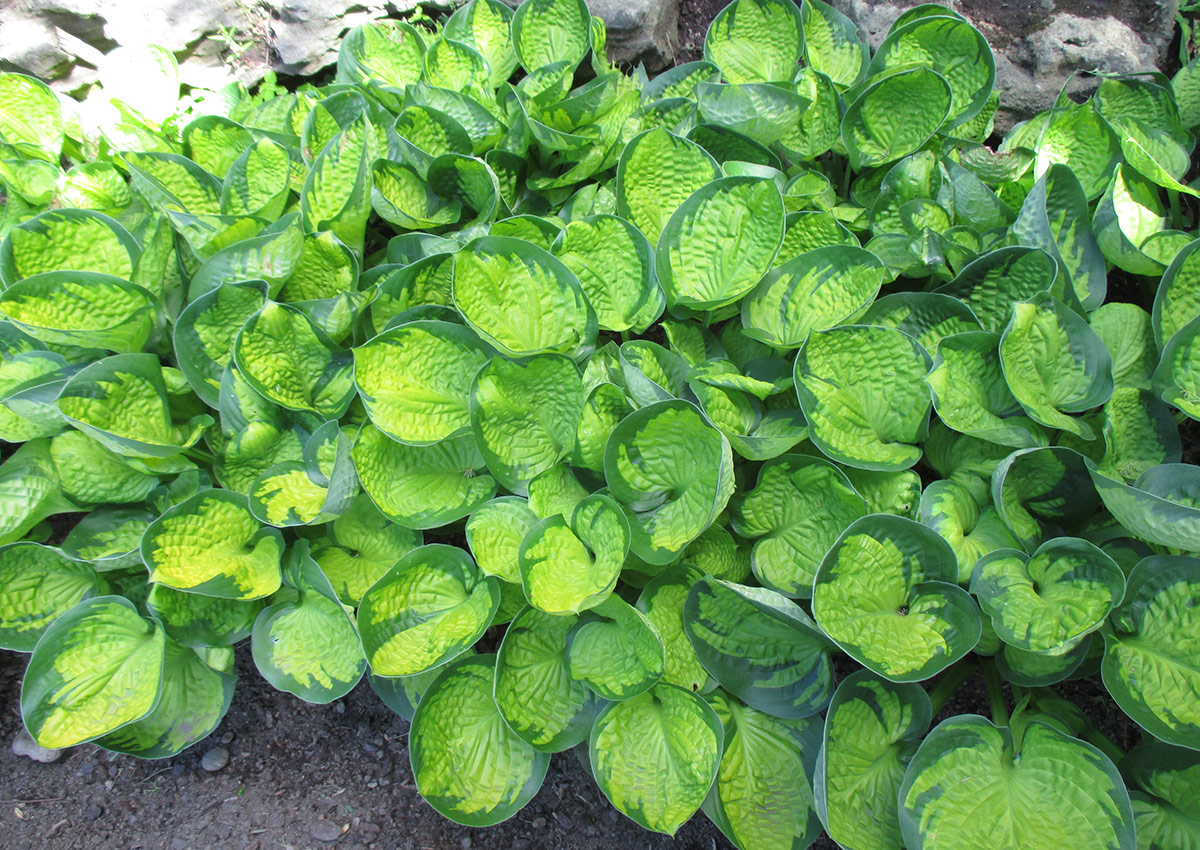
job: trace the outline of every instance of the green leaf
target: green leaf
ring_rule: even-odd
[[[718,774],[703,809],[727,836],[741,847],[798,850],[808,847],[821,830],[814,809],[814,797],[810,779],[820,742],[820,722],[818,718],[780,719],[742,705],[719,690],[709,701],[724,726],[724,749]]]
[[[630,535],[629,523],[619,506],[607,496],[595,494],[580,501],[575,507],[569,523],[558,513],[539,522],[528,530],[521,542],[518,554],[520,577],[526,596],[533,607],[552,614],[575,614],[599,604],[611,594],[629,549]]]
[[[646,616],[617,596],[610,596],[582,614],[567,635],[565,653],[568,672],[572,679],[583,682],[603,699],[617,701],[626,700],[649,689],[661,680],[665,666],[665,649],[661,639]]]
[[[811,333],[797,356],[794,374],[797,395],[814,444],[833,460],[867,470],[904,470],[914,465],[922,454],[917,444],[925,439],[932,405],[929,388],[923,380],[928,369],[928,356],[914,339],[899,331],[875,327],[852,325]]]
[[[371,210],[371,176],[368,137],[371,132],[370,122],[363,117],[338,133],[321,151],[312,163],[300,195],[300,207],[302,222],[307,232],[330,230],[356,253],[361,253],[366,222]]]
[[[392,86],[400,89],[419,80],[422,74],[425,45],[418,30],[401,21],[384,21],[360,25],[352,29],[342,41],[338,54],[336,79],[338,83],[377,87]]]
[[[470,426],[480,451],[492,474],[508,489],[519,492],[526,488],[530,479],[568,457],[574,448],[576,428],[585,399],[576,366],[565,356],[546,354],[514,362],[496,356],[476,372],[470,390]]]
[[[421,532],[398,525],[385,518],[372,503],[367,494],[359,494],[349,509],[328,526],[328,536],[325,540],[314,542],[312,555],[342,602],[355,607],[367,589],[386,573],[403,554],[423,544]]]
[[[182,645],[196,648],[233,646],[251,635],[255,619],[268,602],[265,598],[250,601],[209,596],[177,590],[157,582],[150,587],[147,603],[147,610],[162,623],[169,637]]]
[[[497,483],[490,475],[477,474],[485,465],[470,435],[448,439],[434,445],[424,447],[408,446],[392,440],[372,425],[360,429],[351,453],[361,484],[381,512],[391,520],[411,528],[435,528],[462,518],[495,495]]]
[[[1077,850],[1102,846],[1131,850],[1136,846],[1133,814],[1126,789],[1115,767],[1099,750],[1044,723],[1032,721],[1018,737],[1007,727],[997,727],[978,715],[963,715],[943,721],[928,735],[909,764],[899,793],[901,829],[906,846],[918,850],[946,847],[986,846],[1008,850]]]
[[[442,544],[429,544],[412,550],[405,555],[364,594],[358,610],[358,625],[364,651],[374,673],[383,676],[408,676],[437,667],[458,656],[475,643],[491,623],[499,602],[499,580],[482,574],[466,552],[455,547]]]
[[[954,91],[944,77],[929,68],[919,67],[895,73],[868,84],[855,101],[849,105],[842,121],[842,140],[848,152],[851,165],[856,171],[898,160],[921,148],[925,143],[951,115]]]
[[[746,335],[772,345],[787,347],[800,347],[812,331],[824,331],[859,317],[877,295],[886,273],[883,263],[874,254],[862,249],[840,245],[817,248],[801,254],[771,269],[742,303],[741,316]]]
[[[1122,145],[1112,125],[1101,115],[1094,102],[1071,106],[1048,113],[1043,128],[1034,148],[1036,155],[1033,173],[1040,178],[1056,165],[1064,165],[1077,178],[1088,201],[1097,199],[1108,184],[1113,170],[1119,160]]]
[[[518,64],[517,58],[510,36],[512,11],[497,0],[475,0],[457,10],[446,22],[443,32],[445,37],[473,46],[486,59],[491,70],[488,85],[496,89],[511,77]]]
[[[1023,651],[1062,656],[1103,624],[1109,613],[1125,594],[1124,575],[1115,562],[1095,546],[1077,538],[1061,537],[1043,544],[1030,557],[1014,549],[1001,549],[983,556],[975,565],[970,590],[977,598],[984,612],[991,617],[993,628],[1004,642]]]
[[[1103,503],[1122,526],[1139,538],[1158,545],[1178,548],[1187,551],[1200,551],[1200,472],[1193,464],[1166,463],[1148,469],[1130,484],[1116,478],[1113,472],[1089,462],[1088,471]]]
[[[700,662],[683,627],[683,612],[690,586],[703,577],[703,571],[689,565],[670,567],[647,583],[637,600],[636,606],[657,632],[663,644],[665,659],[662,681],[695,692],[705,691],[710,678]]]
[[[931,722],[933,708],[925,691],[917,683],[897,684],[877,678],[870,670],[859,670],[844,679],[835,692],[825,719],[824,734],[814,781],[817,811],[828,833],[840,846],[866,850],[890,850],[901,846],[897,796],[907,768]]]
[[[611,494],[631,511],[632,551],[650,563],[668,563],[707,528],[727,504],[733,491],[732,454],[728,441],[719,431],[708,424],[693,405],[680,401],[666,401],[644,407],[627,416],[612,432],[605,451],[604,472]]]
[[[290,550],[284,568],[288,586],[294,593],[280,594],[280,598],[258,614],[254,624],[251,646],[255,663],[260,673],[277,689],[294,694],[309,702],[324,704],[344,696],[357,685],[367,666],[353,621],[338,600],[331,585],[310,553],[307,543],[299,540]]]
[[[811,598],[813,580],[822,557],[851,522],[867,514],[866,504],[841,471],[832,464],[814,457],[792,454],[779,457],[764,464],[759,471],[756,487],[734,500],[731,509],[732,529],[741,536],[756,541],[751,553],[751,567],[756,578],[766,587],[791,597]]]
[[[812,613],[824,632],[855,660],[891,681],[910,682],[929,678],[960,659],[975,646],[980,636],[980,613],[973,599],[957,585],[958,563],[948,543],[934,531],[909,519],[876,513],[853,522],[826,554],[814,580]]]
[[[561,62],[567,68],[574,68],[585,58],[591,48],[590,27],[591,16],[584,0],[531,0],[521,5],[513,15],[511,26],[513,48],[522,67],[530,73]]]
[[[783,237],[784,211],[778,189],[773,182],[754,177],[727,177],[713,181],[690,195],[668,220],[659,239],[656,257],[656,270],[670,306],[680,305],[695,309],[712,309],[733,303],[751,290],[773,262]]]
[[[387,330],[354,350],[356,385],[371,421],[392,439],[415,445],[427,445],[463,432],[469,427],[468,398],[474,376],[488,361],[490,352],[470,331],[460,325],[439,321],[416,321]]]
[[[95,361],[72,376],[62,389],[55,403],[64,416],[73,424],[117,453],[133,458],[169,458],[177,455],[196,443],[204,430],[213,420],[207,415],[197,415],[185,424],[175,424],[172,420],[163,373],[158,358],[151,354],[121,354]]]
[[[249,488],[250,512],[261,522],[281,527],[313,524],[326,521],[347,512],[358,491],[358,483],[350,457],[351,440],[339,430],[338,423],[330,421],[314,431],[305,445],[302,461],[286,461],[268,468]]]
[[[1000,333],[1009,321],[1012,302],[1031,301],[1038,293],[1060,290],[1056,287],[1057,267],[1051,255],[1045,251],[1025,247],[1011,246],[984,253],[961,269],[953,280],[935,291],[959,298],[969,306],[985,330]]]
[[[938,480],[929,484],[922,493],[918,511],[919,520],[945,538],[955,552],[958,564],[957,582],[964,587],[969,583],[975,564],[981,557],[998,549],[1017,548],[1020,544],[1007,529],[996,510],[988,504],[981,505],[972,489],[949,480]],[[974,478],[971,486],[987,487],[980,479]]]
[[[772,591],[735,584],[707,576],[692,585],[683,609],[683,627],[702,665],[723,688],[753,707],[777,717],[799,718],[815,714],[826,707],[833,691],[833,673],[829,643],[810,617],[797,604]]]
[[[1090,314],[1089,323],[1109,352],[1113,362],[1113,376],[1116,387],[1128,387],[1147,389],[1151,386],[1151,377],[1158,360],[1150,314],[1137,305],[1120,302],[1109,302]]]
[[[554,241],[551,250],[577,277],[584,292],[597,315],[598,326],[602,330],[621,332],[632,329],[641,333],[658,319],[665,305],[665,298],[657,280],[651,248],[642,232],[626,220],[613,215],[594,215],[569,222]]]
[[[484,341],[506,356],[521,357],[545,352],[570,353],[591,343],[596,335],[596,319],[576,278],[562,262],[536,246],[518,239],[486,236],[472,241],[455,258],[453,285],[453,302],[469,325]]]
[[[1156,556],[1143,559],[1129,575],[1124,601],[1111,617],[1111,631],[1105,633],[1105,651],[1101,670],[1105,686],[1119,706],[1146,731],[1165,742],[1200,751],[1200,698],[1200,649],[1196,644],[1200,574],[1196,558]]]
[[[801,6],[803,25],[805,61],[807,66],[827,76],[843,89],[856,85],[866,72],[869,56],[869,48],[859,38],[857,26],[854,21],[822,0],[806,0]]]
[[[0,584],[6,589],[0,600],[0,648],[31,653],[40,637],[53,622],[80,602],[99,593],[100,585],[95,571],[90,564],[70,557],[57,549],[30,542],[19,542],[0,547]]]
[[[987,441],[1017,448],[1027,448],[1038,444],[1038,429],[1022,415],[1023,410],[1005,380],[999,348],[1001,337],[993,332],[978,331],[954,334],[939,341],[932,367],[926,379],[932,391],[934,407],[941,421],[954,430]]]
[[[569,676],[564,648],[569,633],[577,621],[575,616],[555,616],[526,606],[510,623],[497,654],[494,695],[497,707],[512,731],[540,751],[557,752],[569,749],[587,738],[597,707],[597,700],[590,688]]]
[[[1095,309],[1106,299],[1107,281],[1104,257],[1092,233],[1087,194],[1072,170],[1065,165],[1057,164],[1045,171],[1026,197],[1011,231],[1019,244],[1042,249],[1054,258],[1067,285],[1064,295],[1055,294],[1064,300],[1074,297],[1088,310]]]
[[[464,531],[467,543],[479,567],[485,574],[496,576],[506,582],[517,583],[521,581],[519,562],[519,549],[525,536],[539,521],[538,515],[531,510],[527,501],[519,497],[504,496],[485,503],[472,512],[466,523]]]
[[[168,638],[165,643],[160,696],[153,710],[141,719],[126,725],[98,739],[96,743],[103,748],[144,758],[162,758],[174,756],[211,734],[217,728],[231,704],[237,676],[231,671],[215,669],[194,649],[180,644]]]
[[[1089,471],[1082,456],[1070,449],[1056,446],[1032,448],[1015,451],[996,466],[991,478],[992,499],[1001,518],[1027,551],[1032,551],[1042,542],[1044,530],[1052,537],[1080,526],[1094,514],[1101,503],[1094,487],[1089,487]]]
[[[354,395],[353,362],[350,354],[335,344],[300,311],[288,305],[268,303],[247,321],[235,337],[233,359],[238,369],[255,390],[270,401],[287,409],[311,412],[325,418],[339,418],[345,411]]]
[[[129,169],[133,187],[154,209],[164,213],[174,210],[194,215],[220,215],[221,184],[214,176],[189,159],[177,154],[151,151],[121,154]]]
[[[1152,741],[1143,743],[1130,752],[1120,763],[1122,773],[1130,783],[1138,788],[1130,793],[1140,847],[1150,850],[1169,850],[1171,846],[1193,847],[1200,841],[1200,798],[1196,795],[1200,784],[1200,754]]]
[[[141,252],[136,240],[121,224],[105,215],[88,210],[64,209],[44,212],[13,227],[0,245],[0,281],[9,286],[24,278],[43,273],[72,271],[101,273],[129,280]]]
[[[896,23],[874,54],[868,72],[871,77],[917,66],[927,67],[941,75],[951,89],[951,103],[946,121],[948,127],[957,127],[969,121],[983,109],[992,93],[996,77],[996,65],[990,48],[984,36],[963,18],[936,13]]]
[[[255,142],[253,135],[244,127],[231,119],[217,115],[206,115],[194,119],[183,128],[182,138],[187,156],[215,177],[223,178],[237,159]]]
[[[496,655],[478,655],[456,661],[447,667],[419,701],[411,726],[409,750],[413,775],[420,794],[442,815],[461,824],[478,827],[496,824],[513,816],[537,793],[548,767],[549,755],[537,750],[508,726],[493,697]]]
[[[654,128],[633,137],[624,148],[618,163],[615,189],[617,214],[639,228],[652,245],[656,245],[667,221],[683,202],[696,191],[721,176],[721,171],[715,160],[701,147],[662,128]]]
[[[1141,247],[1152,235],[1161,232],[1166,223],[1163,206],[1160,200],[1158,188],[1123,163],[1115,172],[1111,181],[1095,211],[1092,226],[1099,246],[1106,259],[1123,270],[1133,274],[1160,275],[1165,263],[1142,252]]]
[[[716,714],[701,697],[670,684],[662,684],[634,698],[608,705],[596,719],[589,741],[589,760],[598,785],[615,807],[645,828],[671,835],[699,808],[717,774],[723,750],[723,728]],[[653,774],[658,781],[645,783],[644,776]]]
[[[1043,295],[1030,302],[1013,303],[1013,316],[999,341],[999,356],[1005,380],[1013,395],[1033,420],[1049,427],[1070,431],[1086,440],[1095,437],[1085,421],[1065,414],[1082,412],[1103,404],[1113,393],[1112,360],[1103,342],[1080,316],[1052,297]]]
[[[708,28],[704,44],[704,58],[718,66],[725,80],[731,83],[791,82],[804,48],[803,24],[799,10],[790,0],[736,0],[719,12]]]
[[[77,503],[131,503],[143,501],[159,483],[157,477],[129,464],[126,458],[121,457],[81,431],[69,430],[53,438],[49,446],[51,458],[54,462],[63,494]]]
[[[0,74],[0,136],[6,142],[16,147],[26,155],[39,157],[48,160],[56,160],[63,140],[63,124],[62,109],[57,96],[46,84],[30,76],[13,73]]]
[[[40,746],[55,748],[74,746],[114,731],[149,714],[159,700],[163,680],[165,635],[160,627],[140,616],[132,603],[117,596],[99,596],[83,601],[57,619],[44,633],[29,663],[21,689],[21,714],[27,729]]]
[[[88,514],[68,532],[61,545],[63,554],[72,559],[89,561],[97,571],[110,571],[130,568],[139,569],[143,566],[139,550],[141,539],[145,530],[156,517],[156,513],[140,508],[99,508]]]
[[[243,284],[223,285],[193,300],[176,320],[173,336],[173,343],[177,364],[194,392],[210,407],[217,407],[221,378],[232,358],[234,340],[244,323],[265,305],[267,297],[266,287],[256,281]]]
[[[261,527],[250,513],[246,497],[230,491],[210,489],[201,492],[168,509],[146,529],[141,546],[142,556],[150,571],[150,580],[178,589],[226,598],[249,600],[268,596],[280,587],[280,564],[285,542],[277,529]]]
[[[1155,341],[1161,349],[1178,333],[1200,315],[1200,239],[1191,242],[1177,254],[1163,274],[1157,289],[1152,312]]]

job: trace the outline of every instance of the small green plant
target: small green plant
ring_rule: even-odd
[[[1077,850],[1188,847],[1200,838],[1200,471],[1184,459],[1180,424],[1200,417],[1200,253],[1189,161],[1200,119],[1200,70],[1106,78],[1084,103],[1064,99],[988,146],[998,102],[993,55],[981,33],[952,10],[927,4],[903,13],[872,55],[849,20],[820,0],[735,0],[710,26],[703,58],[650,79],[623,75],[603,58],[604,28],[581,0],[472,1],[429,32],[400,21],[361,25],[344,39],[333,86],[212,92],[182,108],[170,55],[151,51],[162,78],[106,87],[113,106],[98,126],[31,77],[0,74],[0,437],[15,448],[0,467],[0,647],[31,653],[20,699],[25,725],[42,746],[97,745],[147,758],[172,756],[213,732],[233,699],[235,647],[245,643],[268,682],[315,704],[340,699],[363,680],[410,724],[409,752],[418,791],[447,818],[476,827],[509,819],[537,793],[553,754],[576,748],[613,806],[648,829],[671,834],[700,809],[742,850],[803,850],[822,831],[853,850]],[[1056,689],[1089,678],[1144,732],[1127,754]],[[977,671],[987,686],[987,715],[943,713]]]
[[[237,26],[218,26],[216,34],[210,36],[213,41],[223,45],[224,55],[221,59],[231,66],[235,66],[239,63],[243,56],[253,45],[253,39],[241,37]]]

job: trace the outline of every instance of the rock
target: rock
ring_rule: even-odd
[[[592,14],[604,19],[607,30],[607,51],[610,61],[623,65],[635,65],[642,62],[651,73],[663,69],[672,62],[678,48],[679,0],[588,0]]]
[[[94,821],[99,819],[103,813],[102,807],[93,804],[86,807],[83,812],[84,819],[88,821]]]
[[[201,758],[201,768],[207,772],[217,772],[224,768],[228,763],[230,759],[229,751],[223,747],[215,747],[206,751]]]
[[[15,755],[23,756],[40,763],[52,763],[58,761],[61,757],[63,750],[40,747],[23,727],[17,734],[12,743],[11,750]]]
[[[249,84],[259,81],[268,70],[289,74],[314,75],[335,63],[342,35],[358,24],[411,12],[417,5],[448,7],[454,0],[290,0],[213,0],[203,3],[182,3],[177,0],[145,0],[136,4],[125,0],[7,0],[4,4],[4,25],[0,30],[0,71],[17,71],[38,76],[62,91],[76,91],[97,80],[97,62],[119,45],[156,44],[169,49],[179,60],[181,80],[189,85],[212,88],[237,79]]]
[[[1051,105],[1064,85],[1071,93],[1088,94],[1096,85],[1094,74],[1122,74],[1154,69],[1164,62],[1174,34],[1179,0],[961,0],[948,4],[969,19],[990,42],[997,62],[997,86],[1001,91],[1001,106],[996,128],[1001,131]],[[862,35],[874,49],[881,43],[889,28],[903,10],[918,4],[909,0],[832,0],[833,6],[856,21]]]
[[[339,840],[343,833],[341,828],[335,823],[325,820],[318,820],[314,824],[311,830],[311,834],[314,839],[320,842],[330,844]]]

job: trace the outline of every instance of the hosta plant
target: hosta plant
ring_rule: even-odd
[[[1200,119],[1200,66],[1102,79],[1087,99],[1068,97],[993,142],[995,63],[983,35],[948,7],[921,5],[902,14],[873,54],[850,21],[821,0],[736,0],[713,20],[701,58],[651,79],[605,60],[605,27],[580,0],[470,1],[432,29],[384,20],[349,32],[330,84],[180,93],[173,58],[160,49],[131,50],[82,104],[18,74],[0,75],[0,514],[0,647],[31,654],[19,701],[26,727],[42,746],[96,745],[150,759],[174,755],[213,732],[233,698],[238,644],[274,687],[325,704],[367,681],[385,703],[412,721],[408,746],[418,791],[445,817],[476,827],[509,819],[537,793],[552,755],[574,749],[614,807],[646,828],[670,834],[701,809],[740,850],[804,850],[822,830],[847,850],[1172,850],[1200,846],[1200,480],[1191,459],[1200,407],[1200,254],[1190,160]],[[1103,693],[1143,731],[1127,754],[1059,691]],[[984,716],[946,709],[969,680],[985,682]]]

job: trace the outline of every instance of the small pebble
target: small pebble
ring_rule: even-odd
[[[332,822],[325,820],[318,820],[313,826],[311,832],[314,839],[323,843],[334,843],[342,836],[342,830],[338,825]]]
[[[185,850],[188,846],[188,839],[177,837],[172,839],[169,845],[170,850]]]
[[[183,776],[186,770],[185,766],[181,763],[177,763],[171,767],[171,775],[177,778]]]
[[[364,838],[368,841],[379,834],[381,832],[381,828],[377,825],[371,822],[362,822],[358,828],[358,831],[363,834]]]
[[[93,804],[86,807],[83,813],[84,818],[89,821],[94,821],[100,818],[103,810],[98,806]]]
[[[90,777],[94,772],[96,768],[95,762],[89,760],[85,762],[76,770],[75,775],[82,778]]]
[[[23,756],[40,763],[53,763],[61,758],[63,750],[40,747],[23,727],[17,734],[12,743],[11,750],[15,755]]]
[[[531,826],[535,829],[539,829],[543,828],[546,824],[546,819],[539,816],[532,821]]]
[[[205,752],[201,759],[201,765],[202,769],[208,772],[217,772],[224,768],[228,763],[230,759],[229,751],[223,747],[214,747]]]
[[[472,843],[472,839],[469,837],[465,837],[461,839],[460,845],[463,850],[470,850]]]

